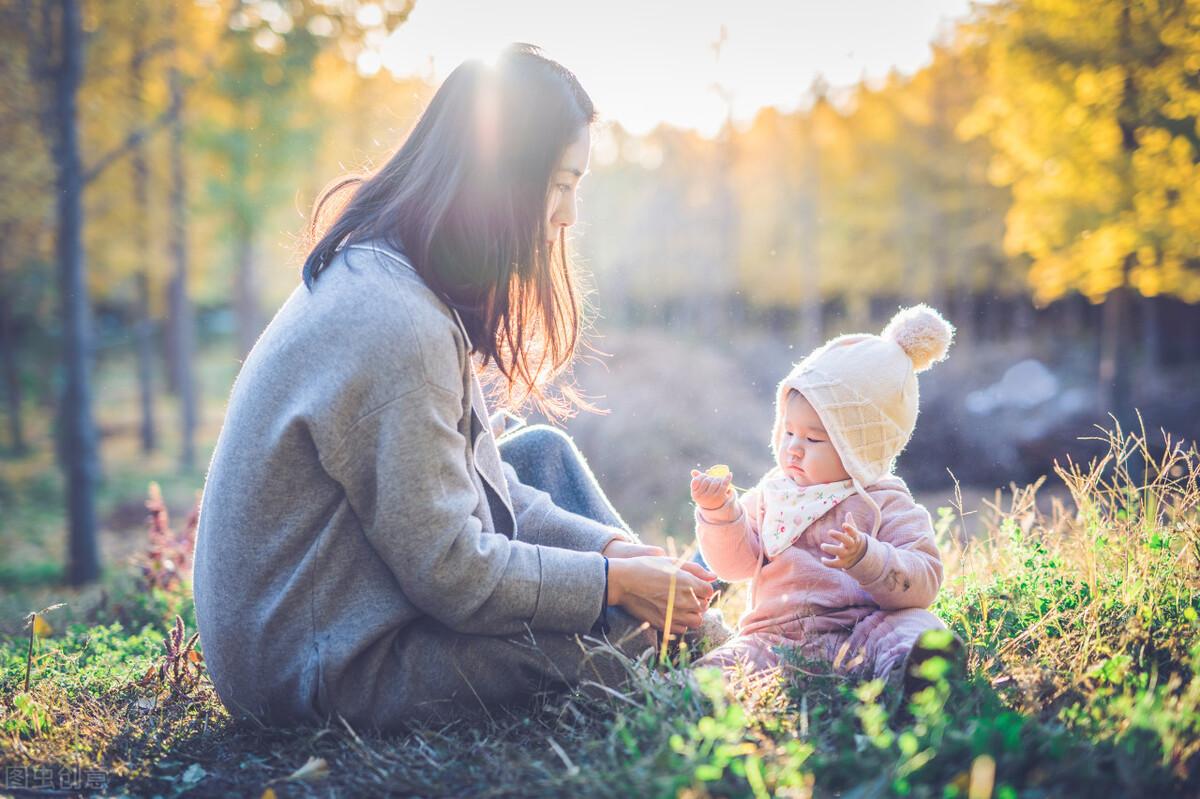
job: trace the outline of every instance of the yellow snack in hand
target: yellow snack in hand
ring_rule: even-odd
[[[711,467],[706,472],[707,476],[718,478],[724,478],[730,474],[730,470],[728,466],[724,464],[719,464]]]

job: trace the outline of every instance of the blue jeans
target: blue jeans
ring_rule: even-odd
[[[533,425],[503,436],[497,444],[502,458],[513,467],[522,483],[547,492],[558,507],[607,525],[621,528],[637,540],[637,537],[608,500],[582,454],[568,434],[546,425]]]

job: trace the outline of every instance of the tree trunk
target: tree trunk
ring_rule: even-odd
[[[953,322],[956,329],[954,340],[956,348],[961,352],[971,347],[977,336],[976,326],[977,322],[974,293],[965,276],[959,271]],[[963,269],[961,262],[957,269]]]
[[[1132,308],[1129,277],[1136,260],[1136,254],[1131,252],[1124,257],[1122,265],[1122,280],[1120,286],[1109,294],[1105,302],[1100,369],[1101,387],[1109,402],[1106,411],[1111,411],[1125,427],[1131,427],[1133,422],[1127,335]],[[1126,207],[1132,206],[1134,188],[1129,174],[1135,153],[1139,146],[1136,136],[1138,120],[1138,88],[1133,75],[1137,65],[1131,42],[1132,26],[1130,2],[1126,1],[1122,9],[1119,37],[1119,55],[1125,68],[1121,100],[1117,113],[1117,122],[1121,133],[1124,156],[1124,190]]]
[[[195,464],[195,433],[198,412],[196,390],[193,378],[194,322],[187,285],[188,266],[186,232],[186,180],[184,156],[184,110],[182,77],[178,63],[179,52],[176,48],[168,75],[171,103],[178,111],[171,123],[169,140],[170,180],[170,246],[174,270],[169,289],[170,320],[173,349],[170,359],[179,396],[181,449],[180,462],[182,468],[190,470]],[[170,4],[174,24],[175,4]]]
[[[733,171],[736,158],[733,123],[727,105],[727,116],[720,135],[718,162],[719,167],[717,196],[718,212],[719,248],[713,270],[714,280],[706,285],[716,287],[715,293],[709,293],[708,300],[712,305],[710,314],[717,322],[717,330],[727,334],[734,329],[728,313],[721,312],[728,309],[728,298],[732,296],[737,282],[731,278],[731,268],[736,264],[739,250],[739,205],[733,179]],[[700,324],[703,330],[703,319]]]
[[[8,420],[10,444],[13,453],[19,455],[27,453],[21,413],[23,400],[16,351],[16,336],[9,304],[9,297],[7,291],[0,291],[0,356],[3,360],[3,372],[8,410]]]
[[[174,281],[168,280],[165,287],[166,291],[166,304],[168,315],[162,330],[162,344],[160,354],[162,358],[162,372],[165,378],[164,385],[168,394],[175,397],[179,397],[178,370],[176,366],[176,360],[179,348],[177,340],[177,326],[175,316]]]
[[[902,302],[907,305],[917,302],[920,295],[919,287],[921,278],[921,271],[917,253],[918,249],[915,232],[916,228],[915,199],[912,187],[914,181],[911,168],[907,159],[902,159],[898,167],[900,174],[899,188],[896,197],[898,208],[898,237],[900,265],[900,285],[899,292]]]
[[[1140,302],[1142,314],[1142,369],[1152,374],[1160,367],[1161,359],[1159,327],[1159,298],[1142,296]]]
[[[953,295],[951,288],[956,280],[965,280],[964,276],[957,274],[952,263],[950,233],[951,220],[943,207],[946,195],[943,177],[940,170],[933,170],[932,182],[926,189],[933,193],[932,200],[926,203],[928,218],[926,222],[929,233],[932,280],[930,285],[929,300],[934,307],[946,313],[950,312],[949,305]],[[931,99],[931,121],[929,127],[928,146],[940,156],[947,154],[947,144],[943,135],[945,123],[945,101],[940,72],[934,71]]]
[[[235,194],[239,200],[231,204],[234,212],[232,227],[234,231],[235,269],[233,293],[236,331],[239,353],[244,358],[249,352],[261,331],[261,326],[255,269],[255,225],[251,215],[246,179],[251,170],[250,155],[246,148],[238,147],[233,150],[233,166],[231,178],[236,183]],[[241,126],[247,130],[253,128],[253,123],[248,117],[245,105],[239,108]]]
[[[1008,338],[1025,339],[1030,338],[1034,332],[1035,313],[1033,304],[1026,295],[1018,294],[1011,300],[1010,305],[1012,306],[1011,321]]]
[[[1188,304],[1182,308],[1188,321],[1184,327],[1190,333],[1183,338],[1186,343],[1182,349],[1181,358],[1183,362],[1188,363],[1200,362],[1200,305]]]
[[[1067,305],[1068,327],[1067,334],[1070,340],[1080,341],[1089,336],[1088,323],[1088,304],[1086,299],[1082,294],[1074,293],[1067,296],[1063,301]]]
[[[137,318],[136,325],[137,367],[141,413],[140,435],[143,453],[153,452],[157,445],[154,404],[153,377],[154,339],[153,323],[150,312],[150,286],[149,267],[151,260],[148,230],[149,206],[149,172],[144,143],[140,141],[131,149],[134,203],[137,210],[135,229],[137,256],[142,263],[137,278]],[[144,87],[141,56],[142,44],[140,31],[138,27],[135,44],[135,55],[130,64],[131,91],[136,107],[139,122],[144,120]]]
[[[140,436],[143,452],[150,453],[156,450],[157,446],[153,376],[154,344],[154,323],[149,314],[150,293],[148,273],[144,270],[137,275],[138,300],[138,318],[136,324],[137,363],[141,412]]]
[[[817,123],[815,113],[808,131],[804,175],[798,218],[800,229],[800,281],[802,289],[800,308],[800,332],[801,352],[808,352],[819,346],[823,338],[823,328],[820,280],[819,222],[821,194],[820,155],[814,127]]]
[[[253,346],[261,330],[261,318],[259,310],[255,268],[254,237],[252,227],[247,224],[239,224],[235,245],[236,251],[236,269],[234,298],[237,335],[240,354],[244,358]]]
[[[1103,305],[1103,318],[1101,336],[1101,352],[1099,374],[1102,403],[1101,412],[1112,412],[1124,424],[1129,418],[1130,383],[1128,375],[1128,349],[1125,332],[1129,304],[1127,287],[1120,287],[1109,294]]]
[[[59,455],[66,473],[69,528],[67,579],[75,586],[96,580],[100,571],[94,498],[98,469],[96,432],[92,416],[90,375],[91,311],[86,286],[83,243],[83,172],[78,143],[77,98],[83,69],[84,47],[78,0],[61,0],[60,36],[61,62],[55,72],[53,99],[55,134],[55,155],[57,191],[59,292],[62,304],[65,378],[60,414]]]
[[[843,298],[845,307],[843,321],[844,329],[848,328],[852,330],[867,330],[873,327],[871,315],[870,301],[865,291],[847,291]]]

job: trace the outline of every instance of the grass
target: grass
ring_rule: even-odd
[[[279,731],[231,722],[204,675],[195,686],[145,677],[161,661],[177,615],[189,637],[196,627],[188,585],[150,588],[130,556],[147,548],[142,499],[153,476],[180,523],[199,485],[236,362],[216,346],[201,355],[201,384],[206,390],[197,469],[178,470],[173,439],[148,459],[136,450],[136,389],[128,362],[98,370],[99,424],[107,432],[99,503],[106,568],[102,583],[79,592],[60,587],[64,542],[60,480],[53,463],[49,419],[28,413],[33,454],[0,463],[0,766],[93,771],[105,777],[108,792],[144,795],[308,795],[857,796],[895,795],[944,797],[1200,795],[1200,635],[1200,459],[1195,451],[1149,443],[1145,432],[1106,434],[1107,456],[1086,465],[1064,464],[1051,481],[1013,492],[1010,502],[940,509],[936,527],[948,577],[934,610],[969,644],[966,677],[946,679],[905,708],[873,683],[850,685],[814,663],[801,663],[774,682],[725,686],[710,673],[630,662],[630,687],[619,696],[549,695],[530,711],[499,712],[488,725],[417,728],[395,737],[368,736],[336,723],[325,728]],[[43,615],[54,631],[35,640],[28,692],[24,686],[30,643],[25,614],[64,600],[69,605]],[[726,596],[726,618],[736,618],[741,594]],[[159,410],[167,434],[175,411],[168,400]],[[31,781],[51,774],[25,770]]]
[[[850,684],[816,663],[796,663],[777,679],[725,683],[717,672],[631,661],[629,688],[599,697],[579,693],[543,695],[532,711],[499,711],[488,724],[414,727],[401,736],[364,735],[342,723],[284,732],[229,720],[204,675],[195,686],[145,677],[164,658],[164,643],[179,615],[189,636],[195,627],[188,586],[145,590],[140,571],[110,570],[102,594],[44,616],[58,630],[35,641],[30,689],[23,690],[30,632],[18,631],[0,638],[0,758],[5,766],[89,768],[105,774],[109,791],[145,795],[275,795],[784,796],[1044,797],[1053,796],[1196,796],[1200,789],[1200,462],[1196,449],[1147,446],[1146,434],[1115,431],[1107,436],[1108,455],[1085,466],[1068,463],[1055,470],[1072,499],[1043,514],[1035,502],[1039,484],[1014,493],[1010,507],[989,509],[985,534],[967,540],[961,531],[963,509],[940,509],[937,532],[949,576],[934,609],[969,645],[965,676],[948,678],[945,663],[936,659],[925,668],[935,684],[904,705],[877,682]]]

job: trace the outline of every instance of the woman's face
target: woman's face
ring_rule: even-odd
[[[590,154],[590,132],[586,125],[577,138],[568,146],[556,170],[552,175],[548,199],[547,222],[547,238],[550,245],[557,241],[562,231],[574,224],[577,218],[577,194],[580,181],[587,171]]]

